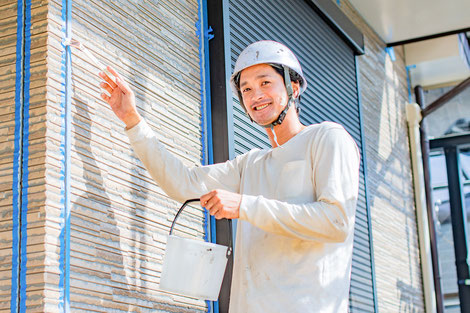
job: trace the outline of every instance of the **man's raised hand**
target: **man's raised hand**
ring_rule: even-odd
[[[136,108],[135,101],[135,95],[129,86],[115,70],[108,65],[107,69],[111,74],[115,76],[115,82],[104,72],[100,72],[99,75],[105,81],[100,83],[100,87],[106,90],[110,96],[103,92],[101,95],[102,99],[108,103],[117,117],[126,124],[127,130],[138,124],[142,118],[141,117]]]

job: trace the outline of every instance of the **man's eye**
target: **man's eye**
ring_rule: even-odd
[[[244,93],[250,91],[250,88],[246,88],[241,91]]]
[[[269,81],[266,81],[262,82],[262,85],[265,85],[271,83]]]

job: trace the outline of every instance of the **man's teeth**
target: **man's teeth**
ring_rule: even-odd
[[[269,105],[267,104],[266,104],[259,106],[255,107],[255,110],[259,110],[263,109]]]

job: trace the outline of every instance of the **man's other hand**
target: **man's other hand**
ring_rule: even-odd
[[[242,195],[224,190],[216,189],[200,197],[201,206],[205,207],[209,212],[213,216],[217,219],[227,218],[228,219],[234,219],[239,217],[239,212]]]

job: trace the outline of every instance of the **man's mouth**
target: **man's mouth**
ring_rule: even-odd
[[[265,108],[270,104],[268,103],[260,105],[254,107],[254,110],[257,111],[261,110]]]

